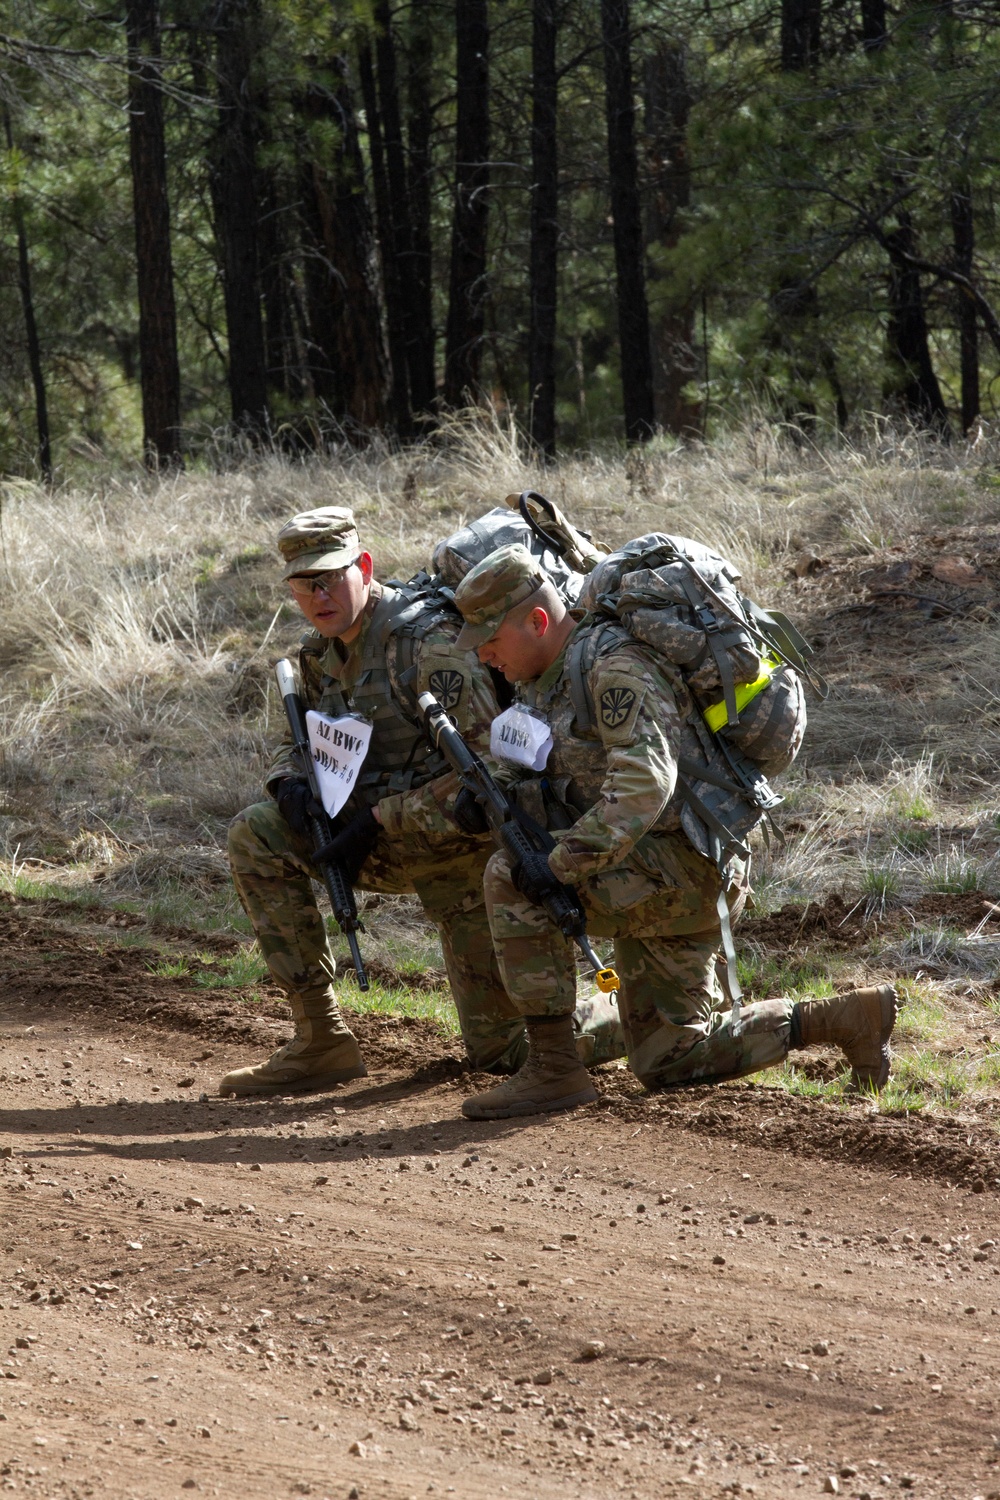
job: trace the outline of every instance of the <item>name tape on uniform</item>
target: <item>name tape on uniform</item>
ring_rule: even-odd
[[[306,714],[307,729],[322,801],[328,815],[333,818],[346,803],[368,752],[373,726],[369,721],[353,714],[334,718],[309,709]]]
[[[508,709],[493,720],[491,728],[491,752],[494,757],[519,765],[536,772],[544,769],[553,746],[553,737],[548,723],[536,715],[516,706]]]

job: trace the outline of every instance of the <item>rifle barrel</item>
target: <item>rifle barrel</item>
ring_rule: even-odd
[[[514,816],[514,811],[507,796],[497,784],[480,758],[471,751],[441,705],[430,692],[418,697],[418,704],[423,713],[427,733],[433,745],[441,751],[469,790],[476,794],[484,808],[496,842],[504,849],[513,866],[527,849],[543,852]],[[561,886],[554,896],[542,903],[551,921],[564,935],[574,940],[594,972],[599,989],[606,993],[618,990],[619,982],[614,969],[601,964],[586,933],[584,913],[571,887]]]

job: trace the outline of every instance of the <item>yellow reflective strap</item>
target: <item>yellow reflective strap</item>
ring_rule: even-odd
[[[769,685],[774,672],[780,664],[778,659],[768,656],[760,659],[760,675],[751,683],[738,685],[734,691],[738,714]],[[714,732],[719,731],[727,725],[727,711],[724,700],[710,706],[702,712],[707,726]]]
[[[596,972],[595,979],[598,989],[603,993],[611,993],[618,990],[620,986],[619,978],[614,968],[606,967]]]

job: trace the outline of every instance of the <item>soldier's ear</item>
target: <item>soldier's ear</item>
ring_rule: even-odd
[[[361,573],[363,581],[366,585],[371,582],[373,575],[373,561],[371,556],[366,550],[357,557],[356,563]]]
[[[541,606],[536,606],[528,617],[528,624],[532,634],[538,638],[542,638],[547,633],[551,623],[551,619],[547,611]]]

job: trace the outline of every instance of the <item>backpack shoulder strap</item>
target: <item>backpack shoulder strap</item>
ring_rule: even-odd
[[[634,644],[633,638],[625,627],[616,622],[599,623],[571,645],[566,667],[577,732],[584,737],[592,737],[595,724],[593,700],[589,684],[589,675],[598,657],[624,642]]]
[[[395,678],[400,697],[407,711],[421,727],[423,723],[413,685],[417,675],[415,642],[443,620],[456,618],[456,609],[435,591],[422,591],[402,600],[399,607],[386,622],[382,634],[382,643],[388,653],[391,641],[395,654]]]

